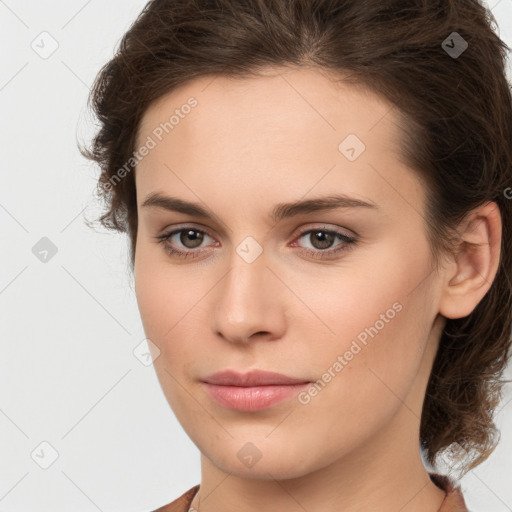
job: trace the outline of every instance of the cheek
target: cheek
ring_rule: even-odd
[[[165,332],[164,319],[168,325],[167,330],[171,324],[172,318],[164,314],[167,309],[165,305],[168,299],[165,286],[160,278],[159,280],[155,271],[145,268],[138,267],[135,272],[135,286],[137,302],[141,318],[147,337],[158,341],[162,339]]]
[[[134,279],[137,302],[143,324],[147,335],[151,334],[154,338],[162,343],[171,338],[182,317],[184,322],[188,320],[185,316],[201,298],[202,287],[200,283],[194,283],[194,278],[188,275],[178,266],[171,267],[166,260],[155,256],[156,249],[148,249],[142,246],[136,252]]]
[[[144,259],[144,253],[141,251],[135,264],[135,287],[138,306],[145,334],[158,348],[159,352],[153,363],[156,373],[167,391],[172,391],[178,385],[167,372],[181,380],[180,375],[188,372],[189,367],[197,358],[197,341],[193,336],[191,326],[197,333],[197,326],[205,325],[205,318],[199,318],[201,311],[200,303],[205,294],[204,279],[202,283],[187,275],[179,268]]]
[[[145,265],[142,256],[136,264],[135,279],[136,296],[145,335],[157,348],[149,344],[153,360],[153,367],[169,405],[180,418],[193,413],[187,409],[191,407],[190,403],[186,406],[188,396],[182,395],[183,390],[179,383],[183,382],[182,373],[188,370],[189,363],[194,360],[191,343],[187,343],[183,330],[189,317],[185,314],[190,310],[187,299],[182,296],[187,293],[170,277],[169,272],[155,265]],[[183,343],[175,342],[181,337]]]
[[[359,408],[365,399],[369,404],[387,396],[392,401],[397,401],[394,393],[404,397],[417,375],[428,339],[430,311],[428,285],[426,261],[421,262],[410,255],[400,261],[390,247],[390,251],[379,254],[378,263],[366,266],[364,270],[352,271],[335,283],[331,283],[323,288],[323,308],[312,290],[304,302],[317,304],[312,309],[317,311],[330,332],[325,329],[321,332],[329,333],[318,343],[308,345],[305,356],[315,369],[315,373],[321,380],[319,393],[325,396],[317,402],[332,400],[336,403],[359,404]],[[303,326],[309,330],[308,339],[316,339],[310,327]],[[362,411],[356,407],[353,412]],[[323,382],[330,382],[323,387]]]

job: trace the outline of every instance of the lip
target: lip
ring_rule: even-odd
[[[263,370],[252,370],[247,373],[239,373],[234,370],[224,370],[220,372],[214,373],[201,380],[210,384],[217,384],[223,386],[239,386],[243,387],[258,386],[284,385],[297,384],[303,384],[310,381],[306,379],[300,379],[274,372],[270,372]]]
[[[253,370],[244,374],[231,370],[225,370],[206,377],[202,381],[209,396],[220,405],[230,409],[248,412],[266,409],[293,396],[312,382],[305,379],[290,377],[279,373],[260,370]]]

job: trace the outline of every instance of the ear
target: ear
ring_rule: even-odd
[[[501,250],[502,228],[500,209],[495,202],[489,202],[470,212],[458,228],[461,240],[455,254],[450,256],[449,263],[445,268],[445,280],[442,291],[439,307],[439,312],[444,316],[451,319],[462,318],[470,314],[485,295],[490,288],[496,275],[499,265]]]

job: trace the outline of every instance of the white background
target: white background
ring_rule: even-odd
[[[128,242],[125,236],[86,227],[84,218],[94,219],[101,211],[93,194],[99,170],[79,155],[76,140],[87,141],[95,130],[85,104],[90,87],[101,66],[112,57],[119,40],[145,5],[145,0],[82,0],[45,2],[8,0],[0,2],[0,37],[2,49],[0,71],[0,122],[1,158],[0,223],[2,246],[0,272],[0,355],[0,512],[147,511],[169,502],[200,481],[199,453],[177,422],[164,397],[151,365],[145,366],[132,353],[145,338],[128,269]],[[512,390],[509,384],[496,422],[502,431],[501,443],[489,460],[461,479],[469,509],[476,512],[504,512],[512,510]],[[500,36],[512,47],[512,0],[491,0],[488,4],[498,21]],[[57,253],[44,264],[32,253],[32,247],[45,236],[57,247]],[[46,52],[54,39],[59,45],[55,52],[44,60],[32,47],[44,36]],[[59,457],[45,470],[39,465],[51,462],[52,449]]]

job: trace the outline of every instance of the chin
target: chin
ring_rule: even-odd
[[[318,453],[313,459],[306,456],[316,453],[314,449],[300,449],[295,442],[284,443],[280,440],[265,439],[265,435],[261,437],[252,436],[253,442],[250,435],[228,439],[223,442],[218,439],[195,443],[201,452],[211,463],[222,471],[241,478],[264,480],[282,480],[298,478],[323,467],[331,462],[326,454]]]
[[[204,455],[218,468],[225,472],[244,479],[271,480],[284,480],[302,477],[311,471],[305,466],[299,466],[298,461],[288,459],[284,462],[279,454],[275,454],[271,457],[263,455],[261,459],[251,467],[244,466],[236,457],[228,458],[225,455],[213,456]]]

